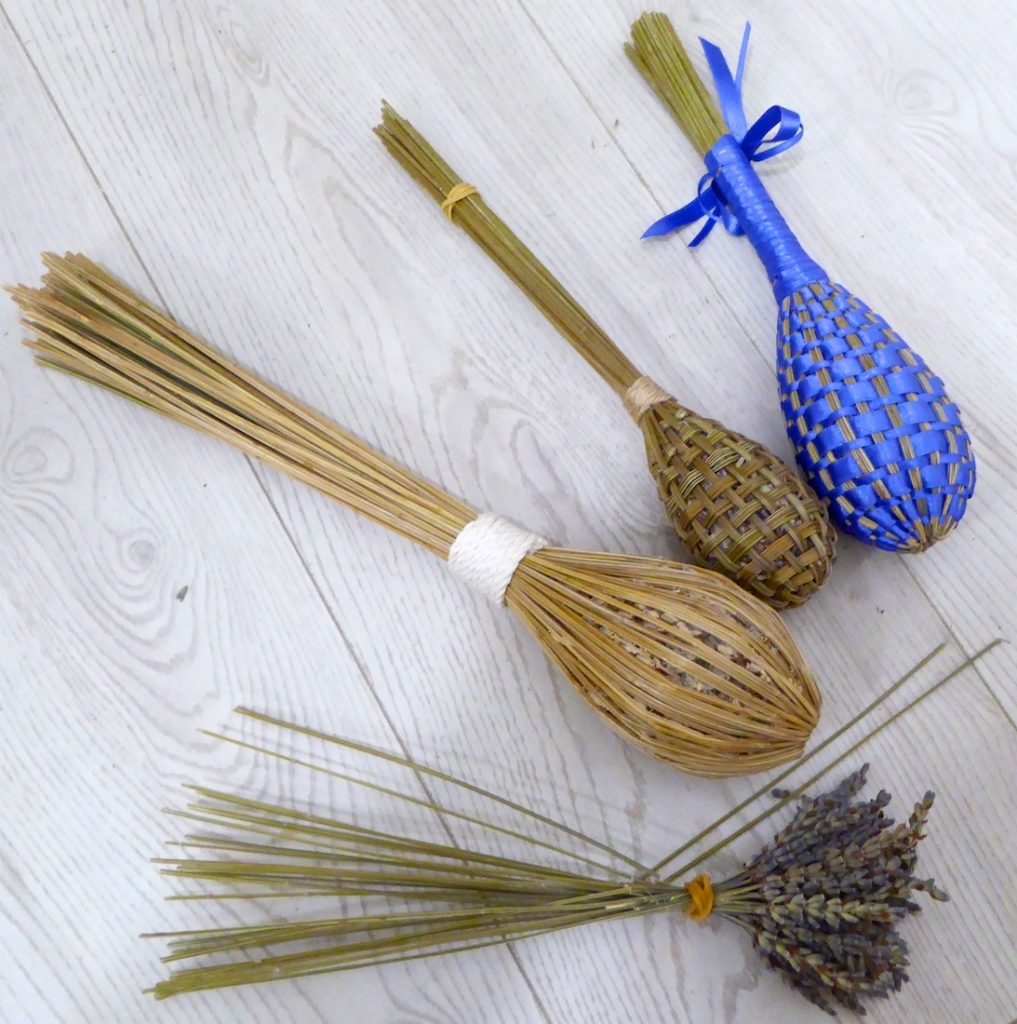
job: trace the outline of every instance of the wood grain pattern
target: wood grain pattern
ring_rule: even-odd
[[[42,247],[80,247],[155,296],[194,329],[456,493],[568,544],[678,556],[643,464],[640,439],[614,398],[462,234],[450,228],[370,135],[382,95],[411,117],[652,375],[701,410],[786,452],[770,367],[772,303],[747,245],[719,236],[696,254],[636,241],[646,221],[690,192],[699,173],[694,155],[626,62],[620,47],[639,5],[496,1],[471,12],[452,2],[423,5],[187,0],[51,5],[5,0],[0,89],[4,143],[1,279],[32,280]],[[0,617],[5,747],[0,930],[12,958],[0,972],[0,1005],[26,1020],[700,1021],[815,1020],[727,927],[662,917],[536,940],[506,949],[153,1005],[138,992],[157,975],[156,953],[134,935],[169,922],[168,887],[145,862],[172,830],[158,812],[180,780],[201,778],[279,785],[196,735],[240,700],[380,743],[487,784],[652,859],[754,786],[750,780],[703,784],[651,763],[610,736],[513,623],[456,586],[439,563],[272,473],[111,398],[39,373],[18,346],[13,308],[5,304],[0,362]],[[796,2],[744,4],[756,27],[748,83],[750,109],[784,101],[807,116],[807,143],[768,170],[768,183],[817,256],[891,318],[947,380],[973,432],[982,480],[965,522],[951,541],[910,562],[844,542],[831,584],[789,620],[825,688],[825,732],[945,637],[967,650],[1011,628],[1013,539],[1004,517],[1017,499],[1012,453],[1014,369],[1002,332],[1015,311],[1002,262],[1012,229],[1013,89],[1004,5],[957,13],[940,4],[830,8],[817,20]],[[871,1019],[1007,1022],[1017,1009],[1015,868],[1006,855],[1017,821],[1014,656],[1009,645],[868,749],[875,780],[908,801],[931,785],[940,792],[925,861],[957,898],[911,926],[916,982]],[[676,21],[729,44],[740,30],[734,13],[678,2]]]

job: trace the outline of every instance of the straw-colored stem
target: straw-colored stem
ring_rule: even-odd
[[[621,397],[640,375],[639,371],[550,271],[486,203],[479,193],[473,193],[457,203],[452,212],[453,219],[523,291],[565,338],[589,363]],[[374,129],[389,151],[411,176],[440,204],[462,179],[406,119],[385,102],[382,109],[382,123]]]
[[[738,774],[772,767],[798,756],[815,723],[820,703],[817,684],[778,615],[717,574],[660,560],[546,547],[525,556],[511,577],[503,597],[591,705],[628,740],[683,769],[706,775]],[[14,288],[41,362],[105,387],[229,443],[442,556],[475,514],[466,506],[215,351],[82,256],[48,257],[43,289]]]
[[[632,24],[632,39],[625,47],[626,52],[640,72],[668,108],[685,134],[695,146],[701,155],[705,155],[727,130],[718,108],[692,63],[686,50],[668,17],[663,13],[650,12],[643,15]]]
[[[12,288],[12,292],[37,340],[30,343],[41,363],[91,381],[233,445],[444,557],[460,529],[476,515],[471,509],[210,347],[81,255],[43,255],[48,271],[42,289]]]
[[[485,202],[473,185],[467,185],[410,123],[385,103],[377,132],[391,154],[464,231],[492,258],[617,392],[643,434],[648,464],[669,519],[697,564],[721,572],[775,608],[801,604],[826,580],[834,557],[834,535],[824,508],[798,476],[765,447],[687,409],[637,369],[550,272]]]

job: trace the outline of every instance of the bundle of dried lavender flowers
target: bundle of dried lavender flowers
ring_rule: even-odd
[[[936,900],[948,899],[932,880],[916,876],[917,850],[933,800],[931,792],[917,803],[907,823],[898,825],[886,814],[889,792],[862,800],[867,765],[822,795],[806,796],[819,780],[871,738],[933,694],[996,644],[990,644],[881,722],[792,791],[773,788],[868,715],[943,649],[943,644],[803,758],[650,868],[603,842],[462,780],[398,756],[242,708],[237,711],[247,718],[437,779],[491,800],[584,845],[582,852],[420,798],[226,735],[218,738],[527,843],[527,856],[515,858],[395,832],[367,828],[339,818],[196,786],[197,799],[178,815],[213,829],[189,835],[181,845],[204,851],[200,856],[159,860],[165,874],[218,888],[176,898],[258,902],[263,897],[326,897],[336,908],[326,916],[165,933],[171,947],[163,962],[202,958],[200,965],[176,970],[152,989],[157,999],[199,990],[344,970],[489,946],[605,920],[681,908],[697,921],[715,914],[744,928],[769,965],[810,1001],[833,1014],[839,1007],[865,1013],[864,1001],[896,992],[907,979],[908,953],[898,930],[903,919],[920,908],[912,897],[922,892]],[[800,801],[790,822],[735,875],[718,883],[692,870],[794,800]],[[763,811],[666,876],[661,871],[770,790],[777,799]]]
[[[921,910],[911,896],[922,891],[937,901],[950,899],[932,880],[916,877],[917,848],[935,795],[929,791],[915,806],[907,824],[896,825],[883,811],[892,798],[885,789],[869,800],[855,800],[866,782],[867,764],[826,794],[802,800],[791,822],[740,873],[714,889],[713,911],[751,931],[754,944],[772,966],[809,1000],[832,1014],[838,1004],[864,1015],[863,998],[887,996],[908,980],[908,948],[897,929],[908,914]]]

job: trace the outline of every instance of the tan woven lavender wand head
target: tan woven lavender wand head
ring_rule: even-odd
[[[442,207],[445,213],[491,257],[615,391],[643,433],[648,464],[672,525],[698,565],[718,570],[776,608],[802,604],[828,577],[835,555],[835,534],[824,508],[809,487],[766,447],[690,410],[638,370],[549,270],[490,208],[473,185],[466,184],[408,121],[384,104],[381,125],[375,130],[390,152]]]
[[[348,432],[225,357],[83,256],[47,256],[42,289],[13,288],[39,362],[109,389],[194,428],[221,439],[447,559],[454,573],[523,621],[577,690],[621,735],[657,757],[695,774],[722,776],[754,772],[797,757],[818,719],[820,700],[816,683],[777,613],[717,573],[655,559],[564,550],[495,516],[483,515],[378,452]]]

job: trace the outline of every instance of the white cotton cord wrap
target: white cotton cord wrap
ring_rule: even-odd
[[[654,406],[672,400],[672,396],[661,388],[650,378],[646,376],[639,376],[629,387],[623,397],[623,403],[633,420],[638,423],[648,410]]]
[[[447,561],[452,573],[497,605],[504,606],[506,592],[517,567],[524,557],[551,544],[545,538],[521,528],[505,518],[484,512],[464,527],[451,545]]]

